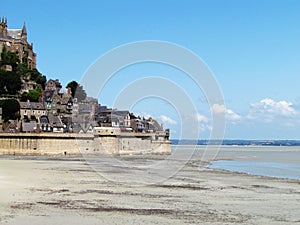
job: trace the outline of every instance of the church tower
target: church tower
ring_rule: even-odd
[[[8,51],[15,52],[19,57],[20,62],[26,62],[29,68],[31,69],[36,68],[36,54],[33,50],[33,44],[29,44],[27,40],[27,32],[26,23],[24,22],[22,29],[8,29],[7,23],[7,19],[3,17],[1,18],[0,19],[0,54],[2,51],[3,46],[5,46],[6,47]]]
[[[0,25],[0,36],[7,37],[7,19],[3,17],[2,17]]]

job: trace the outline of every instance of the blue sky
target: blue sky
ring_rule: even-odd
[[[201,137],[208,138],[211,130],[211,111],[225,112],[227,116],[225,137],[247,139],[300,139],[300,95],[299,91],[300,75],[300,0],[266,0],[254,1],[240,0],[180,1],[168,0],[136,1],[132,0],[124,1],[55,1],[14,0],[1,2],[0,15],[7,17],[9,28],[21,28],[26,21],[29,42],[34,42],[34,49],[37,54],[38,69],[49,78],[59,78],[64,85],[73,80],[80,81],[86,71],[95,60],[108,51],[126,43],[145,40],[159,40],[172,42],[191,50],[205,62],[213,73],[221,88],[227,107],[220,106],[210,107],[201,100],[206,97],[182,74],[173,68],[168,68],[161,65],[140,65],[123,69],[108,83],[98,101],[103,104],[112,105],[114,100],[113,95],[117,95],[125,85],[142,76],[161,76],[180,84],[187,92],[197,106],[198,125],[201,129]],[[149,98],[132,106],[132,110],[142,115],[150,115],[157,118],[172,130],[172,138],[180,137],[182,121],[175,108],[158,99]]]

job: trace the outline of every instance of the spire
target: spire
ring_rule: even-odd
[[[26,24],[25,21],[22,29],[22,34],[21,35],[23,39],[27,39],[27,32],[26,28]]]
[[[23,34],[27,35],[26,26],[26,24],[25,21],[22,29],[22,34]]]
[[[7,19],[5,17],[1,17],[3,18],[0,18],[1,19],[0,28],[0,35],[6,37],[7,35]]]
[[[3,16],[1,19],[1,24],[3,24],[7,26],[7,18]]]

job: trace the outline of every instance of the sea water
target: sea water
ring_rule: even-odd
[[[213,161],[210,167],[210,168],[227,170],[237,172],[241,172],[256,175],[268,176],[273,177],[284,178],[295,179],[300,180],[300,164],[292,163],[267,162],[244,161],[226,160],[221,160],[217,161]]]
[[[300,180],[300,147],[264,146],[218,146],[220,147],[212,146],[197,146],[187,145],[183,146],[177,145],[172,145],[172,153],[180,156],[188,154],[191,158],[195,158],[194,156],[200,160],[209,161],[209,168],[227,170],[237,172],[241,172],[256,175],[268,176],[273,177],[295,179]]]
[[[237,172],[241,172],[250,174],[282,178],[286,178],[300,180],[300,147],[281,147],[271,146],[267,147],[257,146],[254,149],[250,147],[244,146],[246,147],[238,147],[238,149],[226,151],[226,150],[222,152],[222,148],[220,151],[223,155],[229,154],[233,154],[232,159],[224,160],[217,160],[211,162],[210,168],[227,170]]]

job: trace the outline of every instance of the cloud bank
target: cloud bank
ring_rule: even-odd
[[[160,115],[158,119],[165,124],[170,124],[174,125],[177,124],[177,121],[176,121],[169,117],[165,115]]]
[[[242,118],[239,114],[235,113],[232,109],[228,109],[222,104],[213,104],[211,108],[211,112],[216,115],[221,114],[225,115],[225,119],[229,122],[233,122],[240,121]]]
[[[250,104],[250,110],[248,115],[247,118],[251,120],[257,120],[265,123],[278,122],[278,120],[283,121],[285,121],[289,119],[296,119],[298,115],[299,117],[299,112],[295,109],[293,103],[285,100],[277,101],[274,100],[269,98],[266,98],[259,101],[260,102],[255,102]]]

